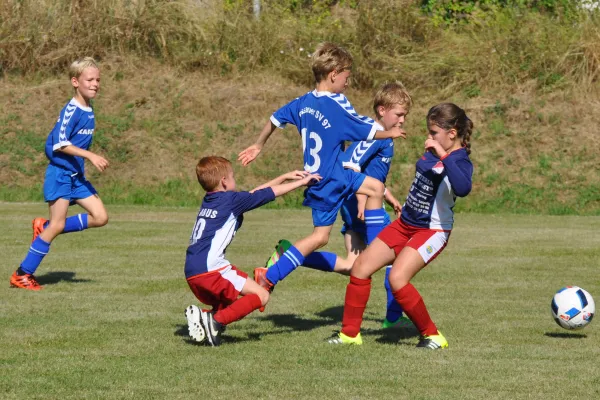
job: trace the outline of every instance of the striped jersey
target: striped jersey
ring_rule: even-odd
[[[269,187],[251,193],[247,192],[224,191],[210,192],[205,195],[192,232],[186,254],[185,269],[186,278],[200,274],[222,269],[226,267],[230,267],[231,263],[224,257],[227,248],[233,239],[236,232],[241,226],[243,221],[243,213],[261,206],[275,199],[274,191]]]
[[[70,145],[86,150],[90,148],[95,127],[95,117],[92,108],[81,105],[75,99],[71,99],[61,111],[58,119],[54,127],[48,136],[45,147],[45,153],[50,162],[50,165],[58,166],[74,174],[78,173],[84,176],[84,158],[63,153],[57,150],[63,147]]]
[[[410,225],[439,230],[451,230],[453,225],[453,208],[455,204],[456,197],[464,197],[471,191],[472,183],[473,166],[465,149],[461,148],[450,153],[442,159],[438,158],[433,152],[427,152],[417,161],[415,177],[412,184],[402,209],[401,217],[403,221]]]
[[[305,198],[303,205],[308,206],[314,209],[327,211],[338,205],[348,187],[343,169],[341,156],[346,141],[372,140],[377,130],[384,130],[381,126],[371,118],[359,115],[345,96],[341,93],[319,92],[315,90],[294,100],[277,110],[271,117],[271,123],[280,128],[284,128],[288,123],[296,126],[302,138],[304,169],[312,173],[319,173],[323,179],[318,183],[308,187],[305,191]]]
[[[344,167],[348,167],[352,169],[360,171],[366,175],[377,179],[383,183],[385,183],[390,169],[391,163],[394,153],[394,142],[392,138],[381,140],[370,140],[357,142],[353,142],[348,148],[345,153],[345,161],[342,163]]]

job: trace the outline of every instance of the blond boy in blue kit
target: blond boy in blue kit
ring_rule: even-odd
[[[38,218],[33,219],[33,239],[26,257],[10,278],[10,286],[35,291],[42,289],[33,274],[49,251],[51,242],[60,234],[80,231],[88,228],[105,226],[109,219],[103,203],[91,183],[85,178],[84,167],[84,159],[89,160],[101,173],[110,165],[105,158],[89,151],[95,127],[95,118],[90,101],[95,98],[100,86],[100,73],[98,65],[92,57],[86,57],[72,62],[69,70],[71,83],[75,95],[62,109],[58,119],[46,142],[45,153],[49,161],[44,180],[44,197],[49,206],[50,219]],[[81,206],[87,213],[67,217],[69,206],[75,204]]]

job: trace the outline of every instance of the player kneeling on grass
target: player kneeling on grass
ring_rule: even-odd
[[[196,172],[199,183],[206,192],[194,226],[186,254],[185,273],[187,281],[194,295],[203,303],[212,307],[211,311],[201,311],[196,305],[190,305],[185,312],[188,324],[189,335],[197,342],[208,342],[209,345],[216,346],[220,344],[220,335],[225,325],[241,319],[255,310],[266,305],[269,299],[269,292],[248,277],[246,273],[237,269],[225,257],[225,252],[243,221],[243,213],[259,207],[297,188],[318,182],[322,177],[303,171],[294,171],[287,173],[248,192],[237,192],[232,164],[224,157],[210,156],[200,159],[196,167]]]
[[[453,225],[453,209],[457,196],[463,197],[471,193],[473,168],[469,157],[471,136],[473,125],[462,109],[452,103],[442,103],[430,109],[426,120],[429,133],[424,145],[426,153],[416,162],[416,174],[399,218],[385,228],[356,260],[352,267],[350,281],[347,287],[341,332],[328,341],[333,344],[362,344],[360,332],[364,311],[370,294],[372,273],[392,263],[389,279],[394,298],[422,335],[417,347],[436,349],[448,347],[448,343],[431,319],[420,294],[410,282],[417,273],[440,254],[447,244]]]

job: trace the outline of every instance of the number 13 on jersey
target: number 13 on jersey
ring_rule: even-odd
[[[306,162],[304,166],[304,170],[312,173],[316,172],[319,168],[321,164],[320,157],[318,153],[322,148],[322,140],[319,135],[315,132],[310,132],[310,134],[307,134],[307,129],[303,128],[301,131],[302,138],[303,150],[305,157]],[[311,164],[309,164],[311,157],[315,161]],[[314,146],[310,146],[312,143],[314,140]],[[308,148],[308,156],[306,152]]]

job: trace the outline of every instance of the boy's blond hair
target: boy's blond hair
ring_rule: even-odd
[[[213,191],[218,186],[221,179],[229,174],[233,169],[231,162],[223,157],[217,156],[208,156],[200,159],[196,166],[196,173],[198,181],[204,190],[207,192]]]
[[[348,69],[351,69],[353,63],[353,59],[349,52],[342,47],[330,42],[324,42],[319,44],[312,55],[311,66],[316,82],[318,83],[324,80],[331,71],[341,72]]]
[[[386,82],[377,92],[374,97],[373,105],[373,109],[376,116],[379,117],[378,109],[381,105],[386,109],[390,109],[396,105],[404,106],[405,107],[407,114],[412,106],[412,99],[408,92],[402,83],[398,81]]]
[[[74,61],[69,68],[69,78],[79,78],[85,68],[92,67],[99,69],[97,62],[91,57],[84,57]]]

